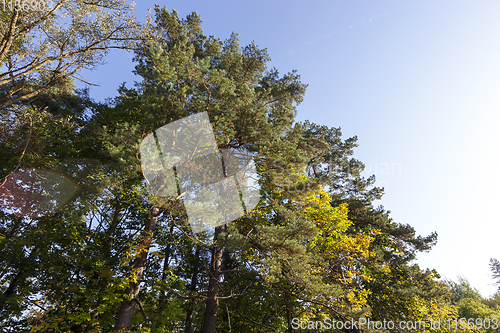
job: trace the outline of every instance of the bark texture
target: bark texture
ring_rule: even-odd
[[[136,274],[135,282],[130,282],[129,286],[126,290],[127,298],[125,298],[121,304],[117,320],[114,329],[116,331],[129,328],[130,327],[135,310],[135,305],[138,303],[136,299],[140,290],[140,281],[142,277],[145,265],[146,267],[147,258],[153,235],[160,212],[160,208],[151,208],[151,217],[146,223],[145,227],[142,233],[142,239],[139,246],[142,250],[132,265],[132,274]]]
[[[212,249],[211,264],[209,272],[209,281],[208,298],[206,302],[205,316],[204,317],[203,333],[216,333],[217,313],[219,302],[218,298],[219,294],[219,286],[221,274],[221,265],[223,252],[223,248],[218,244],[218,237],[222,230],[222,227],[216,227],[214,235],[214,241]]]

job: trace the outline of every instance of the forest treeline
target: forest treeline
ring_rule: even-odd
[[[353,157],[357,137],[343,139],[340,129],[294,119],[307,87],[295,71],[283,74],[268,66],[271,57],[254,43],[242,47],[235,33],[225,40],[203,34],[201,18],[195,13],[181,19],[176,12],[157,6],[152,19],[139,23],[125,0],[57,0],[51,8],[8,7],[1,10],[0,63],[0,327],[2,332],[294,332],[294,323],[330,320],[346,322],[366,318],[375,321],[453,322],[460,319],[482,319],[456,332],[499,332],[492,321],[500,319],[500,291],[486,300],[464,279],[442,282],[436,270],[421,269],[414,259],[419,252],[432,250],[438,235],[418,236],[412,226],[393,220],[385,208],[374,206],[384,190],[374,186],[375,177],[363,178],[363,163]],[[144,137],[167,123],[207,111],[219,150],[245,149],[254,158],[261,195],[258,206],[233,222],[199,233],[192,233],[181,197],[157,197],[149,192],[141,167],[140,145]],[[102,62],[108,50],[115,48],[133,51],[139,81],[134,88],[119,87],[118,94],[104,102],[95,102],[87,90],[74,88],[83,68],[92,68]],[[398,328],[383,330],[361,328],[327,330],[340,332],[401,332]],[[492,279],[500,285],[500,263],[491,258]],[[424,332],[449,332],[444,325]],[[324,112],[334,112],[335,105],[325,107]],[[482,324],[487,317],[492,323],[487,328]]]

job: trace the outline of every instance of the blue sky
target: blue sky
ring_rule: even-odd
[[[489,268],[489,258],[500,258],[500,220],[498,212],[500,197],[500,130],[500,1],[444,1],[348,0],[326,1],[158,1],[140,0],[136,7],[139,19],[143,20],[155,3],[177,10],[181,18],[195,11],[202,17],[204,33],[225,39],[234,31],[239,34],[241,45],[247,45],[253,41],[262,48],[267,48],[274,66],[283,74],[294,69],[298,70],[303,82],[309,84],[304,101],[298,108],[298,121],[306,119],[333,127],[341,127],[345,138],[357,135],[359,144],[354,156],[366,164],[366,174],[376,174],[377,184],[385,187],[385,196],[378,204],[384,205],[396,222],[410,224],[422,235],[438,231],[438,245],[429,253],[419,255],[418,262],[422,267],[436,268],[444,278],[454,279],[461,274],[486,297],[495,291]],[[98,100],[116,96],[117,87],[124,81],[131,88],[134,82],[132,54],[114,50],[107,58],[107,64],[83,73],[85,78],[101,85],[91,89],[91,95]]]

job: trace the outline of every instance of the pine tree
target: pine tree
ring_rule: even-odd
[[[492,276],[495,281],[495,284],[500,287],[500,263],[497,259],[493,258],[491,258],[490,261],[490,268],[492,272]]]

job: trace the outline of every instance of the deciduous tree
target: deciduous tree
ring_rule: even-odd
[[[79,72],[84,68],[92,68],[101,63],[109,50],[114,48],[133,49],[136,42],[148,37],[133,15],[133,7],[124,0],[87,1],[79,0],[31,1],[4,1],[0,13],[0,65],[3,69],[0,73],[0,110],[44,92],[50,88],[61,84],[71,77],[86,82]]]

